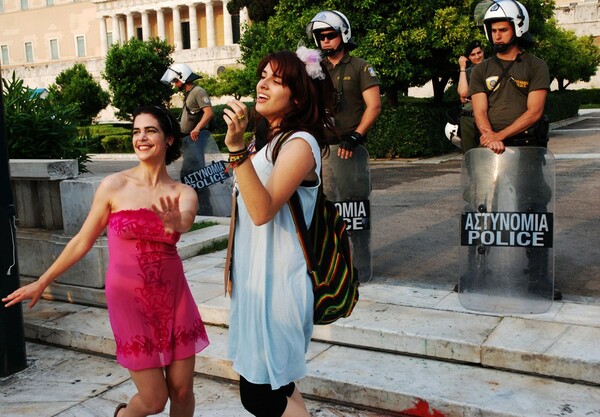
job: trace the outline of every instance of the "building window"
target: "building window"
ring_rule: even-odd
[[[3,13],[4,11],[4,0],[0,0],[0,13]]]
[[[56,39],[51,39],[50,42],[50,56],[51,60],[57,60],[59,59],[59,55],[58,40]]]
[[[33,46],[32,42],[26,42],[25,45],[25,56],[26,62],[30,63],[34,61],[33,50]]]
[[[233,42],[234,44],[238,44],[240,40],[241,36],[240,25],[240,15],[238,14],[234,14],[236,15],[231,15],[232,25],[233,38]]]
[[[54,0],[46,0],[46,5],[49,6],[54,6],[55,3]]]
[[[113,45],[113,39],[112,32],[107,32],[107,43],[109,47]]]
[[[84,57],[86,56],[85,43],[85,37],[83,36],[76,36],[76,44],[77,56],[80,57]]]
[[[7,45],[2,45],[0,46],[1,56],[1,64],[6,66],[9,65],[10,65],[9,54],[9,50]]]
[[[27,10],[28,8],[28,0],[21,0],[21,10]]]

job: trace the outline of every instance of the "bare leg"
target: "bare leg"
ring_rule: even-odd
[[[296,387],[291,397],[288,398],[287,406],[282,417],[310,417],[308,410],[300,392]]]
[[[195,405],[195,401],[193,389],[193,384],[195,360],[195,356],[190,357],[182,360],[175,361],[165,369],[170,401],[170,417],[193,417]]]
[[[168,397],[167,383],[162,368],[154,368],[138,371],[128,370],[138,391],[131,399],[126,407],[120,410],[118,417],[144,417],[162,412],[166,404]]]

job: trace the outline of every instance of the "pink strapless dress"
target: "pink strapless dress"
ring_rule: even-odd
[[[177,252],[176,243],[180,237],[179,233],[165,234],[162,222],[153,211],[145,209],[119,211],[110,214],[107,231],[109,252],[109,263],[106,278],[106,298],[111,326],[115,337],[117,362],[127,369],[138,370],[168,366],[172,361],[188,358],[203,350],[209,343],[205,328],[185,277],[182,262]]]

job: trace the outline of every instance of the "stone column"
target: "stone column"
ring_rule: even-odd
[[[215,36],[214,12],[212,1],[209,0],[205,3],[206,11],[207,36],[207,47],[213,47],[216,45]]]
[[[106,17],[102,16],[99,20],[100,31],[101,51],[103,57],[105,57],[108,51],[107,27],[106,22]]]
[[[119,31],[120,31],[119,24],[119,20],[117,15],[113,15],[112,17],[111,15],[112,25],[112,36],[113,44],[115,44],[121,42],[120,34]]]
[[[127,32],[126,36],[128,40],[135,36],[134,23],[134,19],[133,12],[128,12],[126,15],[126,22]]]
[[[149,14],[147,10],[143,10],[141,13],[142,31],[142,39],[143,41],[147,41],[150,37],[150,31]]]
[[[244,30],[247,25],[249,20],[247,8],[243,7],[245,8],[240,9],[240,36],[242,36],[244,32]]]
[[[158,35],[159,39],[164,40],[166,40],[166,33],[165,26],[164,13],[163,9],[159,9],[156,11],[157,15],[157,23]]]
[[[126,33],[126,23],[124,19],[118,19],[119,35],[119,39],[123,42],[125,42],[127,40]]]
[[[179,51],[182,50],[182,42],[181,23],[181,19],[179,10],[178,6],[174,6],[172,10],[173,19],[174,39],[174,43],[175,51]]]
[[[196,4],[188,4],[189,10],[190,36],[190,49],[198,49],[198,30],[197,15]]]
[[[233,37],[232,22],[231,15],[227,8],[228,0],[223,0],[223,12],[224,26],[223,24],[224,32],[224,45],[233,45]]]

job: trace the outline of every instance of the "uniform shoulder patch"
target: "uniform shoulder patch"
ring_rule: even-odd
[[[372,77],[376,77],[377,76],[375,71],[372,66],[368,66],[367,69],[367,70]]]

